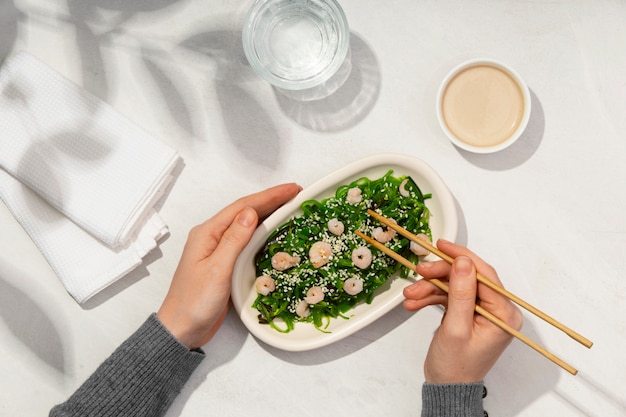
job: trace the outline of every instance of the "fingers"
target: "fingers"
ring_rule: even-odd
[[[403,302],[403,306],[410,311],[416,311],[427,306],[438,304],[445,306],[448,312],[452,309],[453,322],[461,325],[461,329],[467,328],[468,322],[470,325],[473,319],[477,290],[476,271],[472,261],[469,257],[460,254],[450,266],[446,261],[426,262],[418,264],[417,272],[425,278],[404,289],[404,296],[408,299]],[[450,293],[446,294],[428,281],[431,279],[439,279],[443,281],[449,281],[448,285]]]
[[[240,201],[243,205],[252,207],[257,211],[260,221],[262,221],[277,209],[296,196],[302,189],[302,187],[294,183],[289,183],[276,186],[244,198]]]
[[[233,223],[236,216],[240,214],[244,208],[250,207],[256,211],[257,215],[257,224],[278,208],[293,198],[301,191],[302,187],[294,183],[290,183],[272,187],[263,191],[241,198],[220,211],[214,216],[206,221],[192,228],[189,234],[185,252],[187,256],[200,260],[210,255],[221,240],[224,233]]]
[[[451,266],[447,262],[443,261],[437,261],[433,262],[420,262],[417,266],[417,270],[418,274],[427,279],[440,278],[446,278],[449,273]]]
[[[443,322],[442,326],[447,326],[455,335],[466,336],[470,335],[473,328],[474,314],[477,290],[476,270],[472,261],[469,257],[462,255],[455,258],[450,273],[449,282],[448,305],[446,311],[446,317]]]
[[[476,270],[496,284],[503,286],[494,268],[474,253],[465,247],[456,244],[442,239],[437,240],[437,247],[446,254],[453,258],[460,256],[466,256],[470,258],[476,267]]]
[[[403,307],[408,311],[418,311],[425,307],[435,305],[447,305],[447,296],[443,294],[431,294],[422,298],[412,299],[407,299],[403,301]]]
[[[403,307],[409,311],[417,311],[427,306],[434,305],[447,305],[447,295],[430,282],[429,279],[438,278],[447,280],[447,275],[451,267],[446,263],[441,261],[439,262],[422,262],[417,265],[419,274],[425,278],[414,283],[404,289],[403,294],[406,299],[403,303]]]
[[[231,225],[225,231],[214,252],[214,257],[225,265],[232,266],[241,252],[248,243],[257,226],[258,216],[256,210],[250,207],[246,207],[237,215]]]
[[[207,240],[203,229],[196,227],[191,232],[167,295],[157,314],[162,323],[172,332],[176,338],[190,348],[201,346],[211,338],[220,326],[226,314],[231,287],[231,276],[236,259],[248,242],[257,226],[258,216],[253,208],[248,207],[241,210],[219,240],[215,242],[215,249],[210,253],[203,252]]]
[[[303,188],[295,183],[289,183],[272,187],[257,193],[252,194],[241,198],[223,209],[210,220],[214,227],[220,228],[224,230],[232,223],[235,216],[245,207],[251,207],[256,210],[260,221],[262,221],[277,209],[296,196]]]
[[[523,323],[523,318],[520,310],[511,302],[506,298],[484,285],[478,283],[477,294],[481,306],[509,324],[513,328],[520,329]],[[498,285],[503,286],[494,268],[482,259],[468,249],[464,247],[445,240],[440,240],[436,243],[438,248],[453,258],[457,258],[461,256],[466,256],[470,258],[474,264],[477,271],[481,273],[486,278]]]

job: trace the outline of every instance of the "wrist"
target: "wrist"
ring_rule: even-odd
[[[185,331],[184,321],[176,317],[165,309],[162,306],[156,314],[157,318],[165,329],[180,343],[185,346],[190,350],[192,350],[200,346],[194,346],[193,342],[187,335],[188,332]]]

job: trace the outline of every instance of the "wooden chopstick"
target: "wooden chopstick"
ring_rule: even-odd
[[[575,340],[588,348],[592,348],[593,342],[553,318],[507,290],[488,279],[481,274],[477,272],[477,278],[479,282],[487,286],[491,289],[499,293],[528,311],[562,331]],[[433,253],[450,264],[453,262],[453,258],[442,252],[432,245],[413,234],[387,218],[372,210],[368,210],[368,214],[376,219],[388,227],[389,227]]]
[[[484,317],[503,330],[524,343],[538,352],[548,359],[573,375],[577,374],[578,370],[573,367],[521,333],[508,325],[508,324],[478,305],[475,305],[475,312]],[[408,268],[416,272],[416,265],[397,253],[393,251],[384,245],[359,231],[355,231],[356,234],[365,240],[371,245],[380,250],[397,261],[401,263]],[[449,287],[438,279],[430,279],[428,280],[444,292],[449,293]]]

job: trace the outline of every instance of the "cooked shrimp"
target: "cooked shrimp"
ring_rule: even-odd
[[[408,179],[404,179],[399,186],[399,191],[401,195],[405,197],[409,197],[410,196],[410,192],[405,188],[407,183],[408,183]]]
[[[350,278],[346,280],[345,280],[343,288],[345,292],[351,295],[355,295],[360,293],[363,289],[364,280],[357,278]]]
[[[362,192],[360,188],[356,187],[355,187],[348,190],[347,197],[346,199],[348,203],[353,204],[357,204],[361,202],[362,200]]]
[[[344,224],[336,218],[332,218],[328,223],[327,226],[329,231],[333,234],[338,236],[339,235],[343,234],[344,230]]]
[[[369,267],[372,261],[372,254],[369,248],[361,246],[353,250],[351,258],[354,265],[361,269],[364,269]]]
[[[297,305],[295,311],[298,316],[302,318],[308,317],[310,314],[309,305],[305,300],[301,300]]]
[[[278,252],[273,256],[271,260],[271,264],[273,268],[279,271],[283,271],[295,266],[300,262],[300,256],[292,256],[285,252]]]
[[[309,257],[314,267],[318,268],[326,264],[330,259],[332,255],[332,249],[329,243],[321,241],[318,241],[312,245],[309,251]]]
[[[265,296],[274,291],[276,287],[274,279],[267,275],[262,275],[257,277],[255,281],[255,286],[257,293]]]
[[[411,241],[409,249],[416,255],[419,256],[425,256],[429,254],[430,252],[417,243],[412,241]],[[429,237],[425,234],[418,234],[417,236],[418,238],[427,242],[430,243],[430,241]]]
[[[372,232],[372,237],[381,243],[385,243],[391,241],[396,235],[396,230],[389,228],[375,227]],[[395,220],[391,219],[392,223],[396,223]]]
[[[313,286],[307,291],[307,295],[304,300],[304,301],[310,305],[315,304],[323,300],[324,298],[324,293],[322,288],[318,286]]]

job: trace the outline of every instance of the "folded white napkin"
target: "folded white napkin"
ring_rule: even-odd
[[[126,119],[101,100],[87,92],[29,54],[22,52],[10,59],[0,71],[0,197],[43,254],[68,291],[80,304],[140,264],[142,259],[167,232],[167,227],[153,208],[171,179],[172,171],[180,159],[177,152]]]

